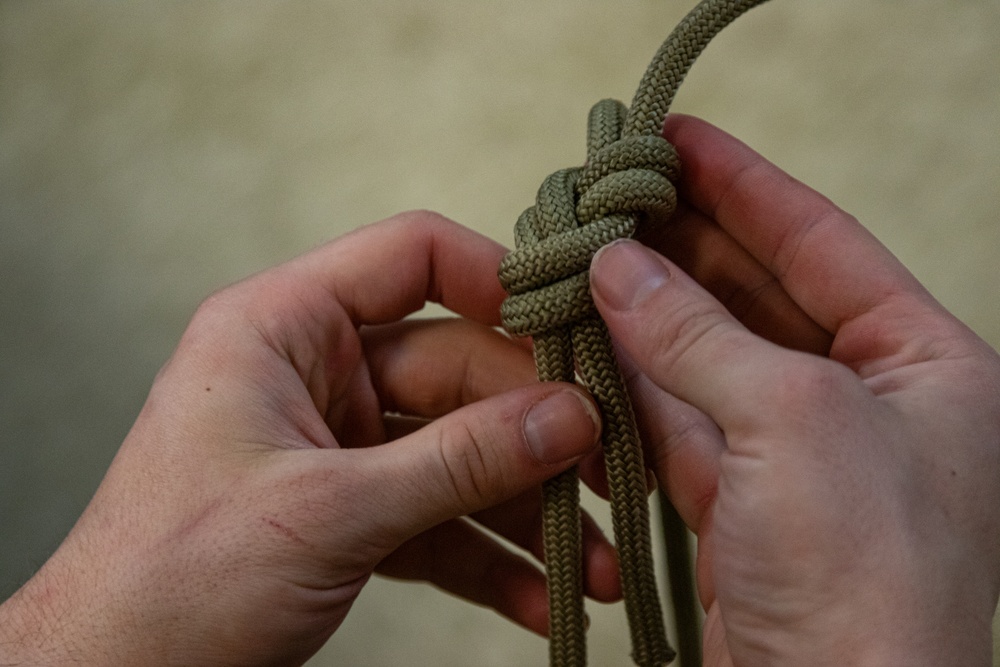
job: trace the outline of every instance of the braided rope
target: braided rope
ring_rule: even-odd
[[[657,52],[643,78],[630,108],[610,99],[594,105],[588,121],[587,163],[583,167],[560,170],[543,180],[534,205],[522,214],[515,225],[516,248],[500,263],[499,278],[509,295],[500,309],[504,326],[514,335],[533,337],[538,379],[545,381],[573,381],[576,373],[595,399],[604,419],[603,446],[610,491],[611,512],[635,663],[641,667],[665,666],[676,656],[666,637],[655,578],[651,546],[645,465],[632,407],[608,333],[593,304],[589,290],[589,264],[595,252],[607,243],[633,235],[640,214],[671,215],[678,199],[673,183],[679,178],[680,166],[676,150],[659,134],[676,91],[699,54],[719,31],[747,10],[767,0],[702,0],[680,23]],[[550,664],[554,667],[580,667],[586,664],[586,653],[578,474],[574,468],[545,483],[543,490],[543,538],[550,599]]]

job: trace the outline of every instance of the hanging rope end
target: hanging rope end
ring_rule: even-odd
[[[676,651],[671,648],[669,644],[665,644],[654,651],[640,655],[633,652],[632,657],[634,664],[638,667],[665,667],[671,664],[677,657]]]

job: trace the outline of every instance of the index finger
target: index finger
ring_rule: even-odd
[[[689,202],[720,225],[779,280],[784,289],[807,314],[829,332],[836,333],[845,322],[867,312],[893,295],[908,292],[923,293],[923,288],[907,270],[862,224],[817,192],[794,179],[741,142],[704,121],[689,116],[671,115],[664,126],[664,137],[678,149],[683,167],[682,194]]]
[[[422,308],[426,302],[438,303],[467,318],[493,326],[500,325],[499,308],[505,294],[497,278],[497,268],[506,250],[502,245],[435,213],[424,211],[412,211],[362,228],[310,252],[288,265],[299,277],[333,295],[355,325],[387,323],[400,319]]]
[[[505,295],[496,275],[497,267],[506,250],[502,245],[439,215],[424,211],[406,213],[362,228],[214,294],[204,303],[192,329],[221,332],[236,344],[233,332],[234,321],[251,326],[264,341],[294,365],[303,380],[311,385],[319,378],[328,378],[329,364],[357,359],[362,354],[357,329],[363,326],[393,322],[421,309],[427,301],[437,302],[465,317],[494,327],[499,324],[499,307]],[[339,377],[337,391],[344,391],[349,383],[368,383],[363,373]]]

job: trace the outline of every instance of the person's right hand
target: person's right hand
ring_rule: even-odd
[[[622,353],[656,474],[699,541],[698,582],[706,612],[705,665],[989,665],[992,621],[1000,580],[1000,357],[985,343],[948,313],[876,239],[845,213],[721,131],[693,118],[671,117],[664,134],[680,151],[684,168],[681,214],[644,240],[671,256],[673,262],[634,241],[617,242],[598,253],[590,272],[594,299]]]

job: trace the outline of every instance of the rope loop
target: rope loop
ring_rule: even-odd
[[[536,367],[540,381],[580,381],[591,393],[603,417],[602,443],[624,601],[631,636],[633,661],[641,667],[662,667],[676,656],[667,639],[655,579],[649,524],[646,472],[635,416],[609,334],[595,309],[589,290],[589,267],[595,253],[604,245],[633,235],[639,216],[656,216],[661,222],[674,213],[680,167],[676,150],[661,136],[662,125],[678,87],[693,63],[715,34],[744,12],[767,0],[701,0],[664,42],[646,72],[629,109],[615,100],[603,100],[592,107],[588,120],[587,158],[584,167],[561,170],[544,179],[533,206],[524,212],[515,226],[516,247],[501,263],[498,277],[509,295],[501,307],[501,320],[511,334],[533,336]],[[578,471],[573,467],[543,484],[543,545],[549,589],[551,667],[586,667],[586,618],[583,607],[582,525],[579,504]],[[679,629],[684,635],[681,645],[689,647],[683,663],[700,663],[697,622]],[[667,554],[688,553],[687,534],[680,524],[666,545]],[[695,603],[674,595],[675,611],[681,612]],[[692,580],[688,567],[678,580]]]
[[[660,136],[621,136],[626,111],[624,105],[614,100],[602,100],[590,111],[588,159],[584,167],[557,171],[544,180],[538,192],[535,205],[521,215],[515,227],[517,247],[504,258],[497,275],[509,295],[501,309],[502,321],[507,330],[516,335],[534,335],[579,321],[595,313],[589,292],[588,273],[590,263],[597,250],[615,240],[632,236],[636,227],[636,216],[642,214],[668,218],[676,208],[677,196],[673,182],[679,178],[680,166],[676,149]]]
[[[625,137],[595,151],[584,168],[577,183],[577,188],[581,201],[578,206],[577,215],[584,224],[607,214],[608,209],[620,213],[643,211],[652,213],[657,212],[666,204],[671,213],[676,203],[676,194],[672,185],[680,178],[680,162],[676,149],[660,135],[642,135]],[[656,194],[645,202],[644,206],[629,210],[619,205],[603,208],[585,204],[586,199],[597,203],[603,198],[620,197],[636,197],[635,192],[629,189],[635,185],[643,189],[652,189]]]

